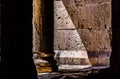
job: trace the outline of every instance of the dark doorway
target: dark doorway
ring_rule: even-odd
[[[32,0],[3,0],[2,7],[2,44],[3,42],[2,47],[2,61],[5,66],[4,67],[3,71],[4,75],[3,74],[3,79],[37,79],[37,74],[36,70],[32,57]]]

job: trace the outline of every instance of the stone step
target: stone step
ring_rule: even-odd
[[[92,66],[90,65],[65,65],[61,64],[63,65],[59,65],[58,70],[59,71],[65,72],[74,71],[80,71],[82,69],[88,68]]]
[[[109,66],[110,61],[109,57],[110,59],[109,53],[105,52],[107,53],[103,52],[104,53],[100,52],[96,52],[96,54],[91,52],[92,53],[89,52],[87,56],[87,51],[69,51],[55,50],[55,57],[53,57],[57,60],[57,64],[59,67],[59,69],[64,69],[64,67],[67,67],[69,64],[69,67],[73,68],[74,66],[81,65],[79,66],[84,65],[86,65],[83,67],[88,67],[87,66],[89,67],[89,65],[96,66],[96,65],[99,66]],[[37,54],[34,54],[33,59],[34,57],[35,63],[39,65],[39,63],[49,63],[47,61],[41,60],[38,56],[37,58]],[[81,68],[79,67],[77,67],[80,68],[81,70],[82,66]],[[65,64],[66,66],[64,66]]]
[[[62,69],[64,69],[68,67],[69,65],[69,68],[73,69],[75,67],[73,66],[77,67],[77,66],[76,65],[89,65],[90,66],[91,65],[88,58],[87,51],[71,51],[63,50],[65,51],[59,50],[55,50],[56,54],[55,53],[55,58],[57,61],[57,63],[59,67],[57,68]],[[82,68],[80,67],[78,67],[78,68]]]
[[[88,58],[87,53],[86,51],[67,51],[55,50],[55,54],[54,58],[57,60],[58,70],[58,71],[67,70],[78,71],[76,70],[87,68],[91,66],[91,65]],[[38,59],[34,59],[34,61],[37,67],[39,67],[41,63],[48,63],[48,62],[39,58]],[[38,56],[34,55],[34,58]],[[36,69],[39,71],[39,68]]]

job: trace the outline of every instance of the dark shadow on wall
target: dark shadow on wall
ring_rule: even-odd
[[[3,77],[3,79],[37,79],[37,75],[36,68],[33,61],[32,56],[33,56],[32,53],[32,0],[3,0],[2,5],[2,62],[4,65],[2,69],[3,69],[2,75]]]

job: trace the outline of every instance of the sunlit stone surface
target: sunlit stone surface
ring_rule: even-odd
[[[112,37],[111,20],[111,0],[55,0],[54,5],[54,45],[54,49],[56,54],[55,57],[57,59],[59,66],[59,70],[61,67],[61,69],[69,66],[72,68],[73,68],[75,64],[76,66],[78,65],[82,66],[84,64],[88,65],[86,67],[90,65],[105,66],[109,66],[110,63],[109,60],[111,52],[111,41]],[[34,47],[37,46],[34,49],[34,51],[40,51],[36,48],[38,47],[39,47],[39,39],[37,36],[37,34],[35,34],[33,38],[34,40]],[[70,53],[73,52],[75,53]],[[89,61],[90,59],[90,62],[87,61]]]
[[[82,42],[81,38],[78,33],[77,30],[70,17],[67,10],[64,5],[62,1],[60,0],[59,1],[55,1],[54,4],[55,4],[54,7],[55,7],[54,12],[55,21],[54,19],[55,26],[54,31],[54,49],[56,53],[55,57],[57,60],[57,62],[59,66],[59,70],[64,69],[70,69],[74,70],[86,68],[91,66],[90,62],[89,61],[86,49],[83,43]]]
[[[67,11],[67,10],[64,5],[62,1],[54,1],[54,25],[55,23],[54,29],[74,29],[75,28],[73,23],[72,22],[72,21]]]

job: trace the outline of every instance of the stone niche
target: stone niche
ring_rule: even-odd
[[[111,0],[54,0],[54,51],[56,52],[55,57],[56,60],[57,58],[57,64],[59,65],[59,69],[77,69],[81,69],[86,68],[92,66],[109,66],[109,60],[111,53],[111,44],[112,36],[111,38],[112,33],[111,24]],[[33,24],[33,52],[39,52],[39,38],[35,28],[34,22]],[[34,6],[34,8],[34,13],[36,10]]]

